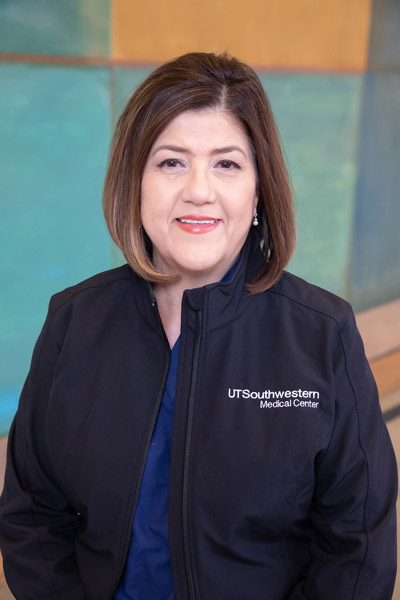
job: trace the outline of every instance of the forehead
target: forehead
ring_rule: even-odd
[[[242,124],[231,113],[217,109],[205,109],[200,111],[190,110],[186,110],[175,117],[164,129],[159,135],[154,145],[156,145],[168,142],[173,143],[201,143],[210,146],[220,146],[221,142],[225,145],[237,144],[239,143],[247,149],[250,147],[248,137]]]

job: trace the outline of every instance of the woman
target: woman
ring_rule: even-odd
[[[290,188],[271,111],[258,78],[249,67],[226,55],[191,53],[157,68],[135,92],[118,123],[105,185],[104,208],[109,230],[130,264],[104,273],[53,296],[10,435],[6,481],[2,500],[1,535],[6,577],[17,599],[103,600],[120,599],[390,600],[396,567],[395,534],[396,467],[391,444],[380,412],[376,389],[348,303],[283,271],[294,247],[294,222]]]

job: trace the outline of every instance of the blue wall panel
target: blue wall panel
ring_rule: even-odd
[[[390,66],[400,68],[400,4],[399,0],[374,0],[373,2],[368,63],[369,69],[384,68]]]
[[[13,404],[26,374],[33,345],[44,319],[49,298],[52,293],[111,266],[111,246],[102,215],[101,195],[107,157],[110,129],[109,74],[107,69],[61,68],[2,64],[0,68],[0,164],[1,211],[0,230],[2,244],[0,300],[0,406],[7,413],[2,421],[0,412],[0,433],[6,431]]]
[[[372,73],[366,75],[363,101],[359,150],[359,175],[357,189],[351,271],[351,298],[359,310],[400,297],[400,247],[399,238],[400,216],[400,71]]]

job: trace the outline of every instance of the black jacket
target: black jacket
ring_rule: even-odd
[[[396,567],[395,510],[397,481],[393,450],[380,411],[376,389],[348,303],[287,273],[266,293],[249,296],[243,286],[257,272],[260,258],[257,245],[247,242],[233,280],[185,292],[182,305],[182,333],[172,441],[169,501],[169,529],[172,573],[176,600],[390,600]],[[7,580],[17,600],[110,600],[123,572],[144,465],[168,370],[169,348],[149,284],[125,266],[100,274],[51,298],[48,317],[34,351],[31,368],[10,434],[5,487],[1,502],[1,543]]]

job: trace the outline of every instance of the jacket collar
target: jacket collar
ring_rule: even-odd
[[[183,296],[183,309],[190,312],[203,311],[203,332],[206,333],[225,325],[234,319],[248,304],[251,298],[245,287],[245,283],[250,283],[261,267],[264,259],[261,249],[255,235],[251,230],[241,251],[236,270],[229,281],[212,283],[202,287],[186,290]],[[156,302],[151,286],[149,282],[132,273],[135,301],[139,311],[152,327],[159,327],[161,323],[155,322]],[[192,321],[189,315],[188,323]]]
[[[230,280],[213,283],[202,287],[184,291],[184,297],[191,310],[203,310],[203,331],[207,333],[232,321],[248,304],[251,298],[244,285],[250,282],[262,266],[263,256],[258,241],[251,230],[239,256],[237,268]]]

